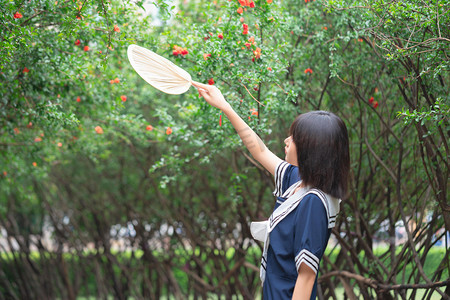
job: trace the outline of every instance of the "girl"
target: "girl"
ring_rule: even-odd
[[[285,140],[285,161],[279,158],[267,148],[258,136],[239,116],[226,101],[217,87],[193,82],[199,93],[210,105],[222,110],[236,130],[244,144],[255,159],[275,177],[275,189],[274,194],[277,198],[274,211],[268,221],[261,224],[263,229],[264,252],[261,267],[261,278],[263,282],[263,299],[315,299],[319,264],[325,249],[338,212],[340,199],[346,196],[349,167],[349,144],[346,126],[340,118],[330,112],[315,111],[299,115],[290,126],[289,136]]]

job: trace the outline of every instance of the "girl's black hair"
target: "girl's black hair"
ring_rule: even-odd
[[[300,175],[305,185],[315,188],[317,188],[330,195],[337,198],[343,199],[347,196],[349,168],[350,170],[349,142],[347,128],[343,121],[333,113],[325,111],[312,111],[298,116],[291,125],[290,132],[296,147],[299,170]]]

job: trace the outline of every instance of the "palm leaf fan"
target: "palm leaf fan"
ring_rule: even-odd
[[[185,92],[190,88],[192,80],[190,74],[167,59],[145,48],[133,44],[128,47],[127,53],[129,61],[137,73],[148,83],[157,89],[168,94],[181,94]]]

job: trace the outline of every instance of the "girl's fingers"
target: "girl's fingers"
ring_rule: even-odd
[[[197,88],[198,94],[199,92],[199,97],[204,97],[205,94],[208,94],[208,91],[201,88]]]
[[[197,88],[197,89],[199,93],[199,97],[203,97],[203,93],[208,93],[208,90],[205,88],[209,87],[205,85],[194,81],[192,81],[192,85],[196,88]]]
[[[202,88],[206,90],[207,90],[208,86],[208,85],[203,84],[199,82],[194,81],[190,82],[197,88]]]

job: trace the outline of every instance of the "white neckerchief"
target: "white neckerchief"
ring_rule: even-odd
[[[283,193],[283,197],[288,195],[288,198],[273,212],[268,220],[259,222],[251,222],[250,229],[253,237],[257,240],[264,242],[263,252],[260,270],[260,276],[262,283],[264,283],[266,270],[268,248],[270,241],[270,233],[275,227],[281,221],[294,210],[303,198],[308,194],[315,194],[321,199],[327,212],[328,228],[333,228],[335,224],[336,216],[339,211],[339,204],[340,200],[330,196],[317,189],[301,188],[294,193],[291,193],[301,184],[301,180],[291,186]]]

